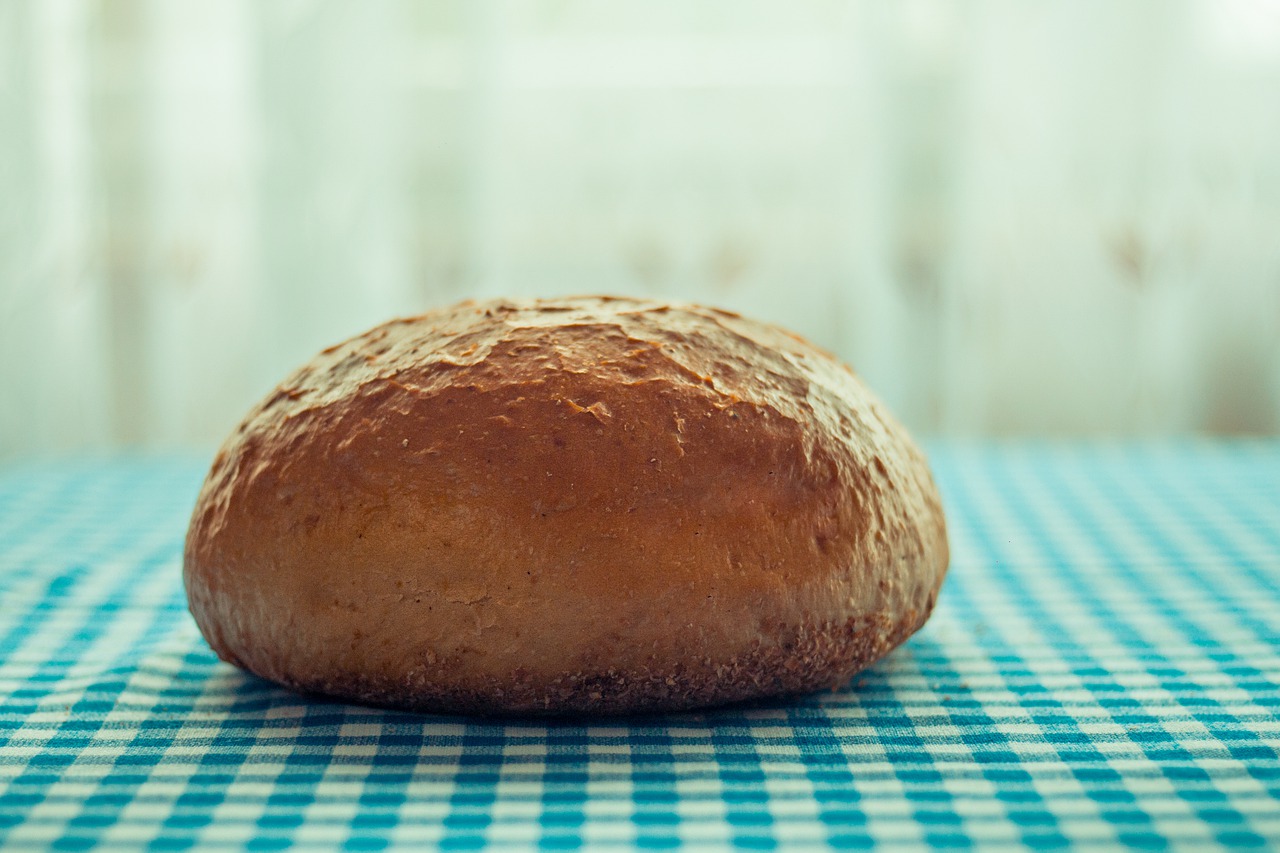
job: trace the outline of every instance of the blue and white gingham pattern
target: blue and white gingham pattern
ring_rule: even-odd
[[[917,637],[845,691],[704,713],[598,721],[489,721],[401,714],[302,699],[215,661],[185,613],[179,570],[182,535],[203,465],[188,459],[10,465],[0,482],[0,846],[69,848],[148,845],[159,849],[408,846],[447,849],[763,849],[1123,846],[1142,849],[1276,849],[1280,838],[1280,443],[1138,447],[936,447],[932,457],[948,503],[955,559],[935,617]]]

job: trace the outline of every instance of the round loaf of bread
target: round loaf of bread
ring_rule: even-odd
[[[910,636],[929,616],[949,561],[943,514],[925,459],[903,430],[846,366],[792,333],[718,309],[631,299],[586,297],[544,300],[468,302],[413,318],[395,320],[321,353],[260,402],[220,450],[197,501],[186,543],[184,573],[191,613],[213,649],[226,661],[296,690],[370,704],[437,712],[611,714],[696,707],[838,686]]]

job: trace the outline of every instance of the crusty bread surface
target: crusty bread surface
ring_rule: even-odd
[[[383,325],[321,353],[257,405],[220,450],[199,496],[186,541],[184,576],[192,614],[211,646],[225,660],[294,689],[353,701],[425,711],[499,713],[623,713],[682,709],[837,686],[905,640],[928,618],[947,568],[948,550],[942,508],[925,459],[900,426],[849,369],[815,346],[781,329],[717,309],[632,299],[582,297],[546,300],[469,302]]]

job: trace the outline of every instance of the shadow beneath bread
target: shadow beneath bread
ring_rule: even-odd
[[[315,772],[317,768],[340,766],[375,773],[408,774],[418,780],[492,780],[497,776],[555,778],[577,784],[604,777],[653,778],[723,776],[725,772],[757,772],[768,762],[801,763],[811,770],[826,764],[845,766],[885,755],[875,744],[881,733],[903,725],[905,693],[914,705],[928,689],[918,660],[935,656],[933,641],[919,636],[838,690],[738,703],[699,711],[620,716],[478,716],[426,714],[348,704],[322,697],[301,695],[226,665],[218,665],[212,696],[222,697],[222,722],[209,747],[214,754],[225,747],[237,752],[248,765],[256,762],[259,749],[268,749],[262,761],[284,763],[286,772]]]

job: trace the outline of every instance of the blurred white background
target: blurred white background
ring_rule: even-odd
[[[949,2],[464,0],[415,2],[3,0],[0,4],[0,456],[117,447],[212,447],[282,375],[320,349],[384,319],[473,295],[619,292],[712,302],[783,323],[841,354],[918,432],[943,435],[1273,433],[1280,429],[1280,3],[1260,0],[1107,0],[1103,2]]]

